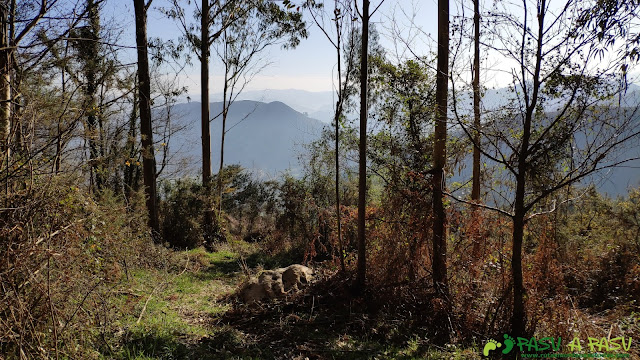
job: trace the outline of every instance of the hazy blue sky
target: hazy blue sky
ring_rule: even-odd
[[[317,28],[310,17],[305,17],[310,27],[310,36],[294,50],[282,50],[276,46],[263,54],[270,59],[271,63],[246,89],[250,90],[275,89],[301,89],[311,91],[332,91],[332,75],[336,62],[334,50],[323,34]],[[403,12],[409,14],[416,13],[415,22],[426,33],[420,34],[417,47],[425,49],[425,42],[429,41],[427,34],[431,34],[435,38],[436,24],[436,0],[426,0],[416,1],[406,0],[396,1],[386,0],[372,18],[381,33],[382,43],[387,47],[393,47],[386,29],[390,25],[395,11],[395,19],[406,26],[411,22]],[[135,46],[133,6],[131,0],[112,0],[107,2],[104,11],[105,20],[112,18],[123,30],[123,41]],[[172,38],[177,39],[180,35],[180,28],[156,9],[168,5],[165,0],[153,0],[148,22],[148,33],[150,37]],[[186,68],[180,77],[181,85],[189,87],[189,94],[199,94],[199,67]],[[212,93],[219,92],[221,77],[220,66],[213,60],[210,65],[212,76],[210,84]],[[372,9],[379,5],[379,1],[372,1]],[[327,3],[331,10],[333,2]]]
[[[272,63],[247,86],[246,90],[281,89],[298,89],[310,91],[331,91],[336,62],[334,49],[309,16],[306,16],[310,34],[309,38],[302,41],[299,47],[293,50],[282,50],[276,46],[262,55]],[[436,33],[437,23],[436,0],[385,0],[380,8],[372,17],[372,21],[380,32],[382,45],[388,50],[387,55],[392,60],[412,55],[403,51],[405,47],[394,44],[392,33],[393,23],[398,24],[395,29],[402,29],[399,37],[412,42],[412,48],[417,55],[426,55],[436,49]],[[123,33],[121,42],[135,47],[135,33],[132,0],[108,0],[103,11],[105,21],[113,20]],[[488,87],[503,87],[508,85],[511,79],[511,69],[518,66],[513,61],[490,54],[483,59],[481,83]],[[149,14],[148,27],[148,36],[166,39],[178,39],[182,31],[174,21],[166,18],[157,8],[169,6],[167,0],[154,0]],[[179,75],[180,85],[188,88],[189,94],[193,97],[200,93],[199,64],[195,58],[196,65],[185,69]],[[221,92],[221,85],[222,78],[221,67],[213,57],[210,66],[211,77],[210,86],[211,94]],[[471,49],[460,49],[455,62],[464,77],[470,75]],[[458,2],[451,2],[451,18],[463,12]],[[130,49],[130,58],[123,61],[135,62],[135,53]],[[175,72],[170,68],[165,66],[164,70],[167,74]],[[333,7],[333,1],[329,1],[327,7],[330,11]],[[466,9],[465,17],[470,17],[472,10]],[[372,0],[372,10],[380,3]],[[463,1],[464,6],[471,6],[470,1]],[[293,0],[294,3],[300,3],[304,0]],[[490,7],[493,2],[486,1]]]

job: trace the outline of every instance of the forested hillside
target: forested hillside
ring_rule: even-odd
[[[305,146],[319,137],[324,124],[294,110],[281,102],[266,103],[246,100],[234,102],[229,109],[226,141],[227,164],[237,164],[263,178],[279,176],[288,170],[300,176],[302,167],[299,158],[305,150]],[[190,159],[191,168],[197,170],[201,163],[201,155],[199,143],[192,140],[200,138],[200,102],[186,103],[173,106],[176,128],[181,129],[175,133],[170,144],[172,147],[171,152],[176,159],[185,158]],[[221,120],[219,116],[212,122],[212,162],[215,169],[219,168],[221,138],[218,134],[222,131]],[[222,112],[222,103],[211,103],[211,111],[214,116]]]
[[[638,95],[640,48],[639,1],[564,0],[395,2],[374,1],[166,0],[0,0],[0,359],[431,359],[640,358],[640,99]],[[304,89],[273,91],[293,104],[255,98],[264,89],[291,89],[296,84]]]

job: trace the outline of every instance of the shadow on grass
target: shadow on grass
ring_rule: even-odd
[[[189,341],[179,334],[148,334],[141,337],[135,337],[124,343],[117,353],[104,354],[113,359],[124,360],[139,359],[168,359],[183,360],[198,359],[207,360],[230,359],[273,359],[274,355],[269,349],[265,349],[257,344],[249,346],[244,344],[240,333],[231,327],[223,327],[214,330],[211,334],[196,341]]]
[[[371,358],[384,359],[412,359],[439,358],[443,357],[430,357],[433,349],[432,345],[440,335],[432,325],[433,315],[429,309],[430,295],[405,308],[401,303],[389,305],[379,299],[377,291],[371,292],[362,297],[354,297],[349,290],[350,276],[334,276],[334,278],[315,283],[304,293],[299,293],[288,298],[253,306],[241,306],[231,310],[221,317],[219,323],[238,331],[251,341],[246,344],[244,348],[262,352],[258,354],[261,359],[367,359]],[[242,355],[239,349],[228,349],[236,356]]]
[[[259,251],[251,254],[244,259],[246,267],[254,269],[260,266],[266,269],[271,269],[288,266],[295,263],[301,263],[304,257],[303,253],[299,250],[293,249],[286,252],[270,255]],[[207,269],[198,273],[196,277],[200,280],[231,279],[235,278],[238,272],[242,272],[242,268],[240,256],[236,254],[228,254],[222,257],[218,256],[210,261],[210,265]]]
[[[334,274],[313,283],[302,292],[284,298],[254,306],[239,305],[223,314],[209,314],[204,323],[207,328],[206,336],[177,333],[172,329],[149,333],[126,334],[116,356],[110,354],[109,358],[120,359],[288,359],[440,359],[477,359],[473,354],[456,355],[433,348],[440,336],[433,324],[434,315],[431,304],[433,296],[426,290],[406,289],[400,293],[396,291],[370,290],[361,297],[354,297],[350,290],[351,276],[347,274]],[[236,259],[217,260],[211,267],[211,272],[222,271],[218,266],[230,266]],[[412,294],[412,301],[407,303],[398,299]]]
[[[304,254],[302,250],[298,249],[290,249],[290,250],[273,255],[266,254],[262,252],[257,252],[252,254],[245,259],[247,266],[254,269],[260,265],[266,269],[271,269],[289,266],[290,264],[301,263],[304,259]]]
[[[132,359],[164,359],[168,358],[177,359],[185,359],[189,357],[191,352],[187,345],[178,341],[175,336],[168,334],[147,334],[141,337],[135,337],[124,343],[118,354],[111,354],[116,359],[121,359],[125,360]]]

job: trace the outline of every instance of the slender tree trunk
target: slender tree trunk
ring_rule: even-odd
[[[514,207],[514,215],[512,219],[513,224],[512,255],[513,299],[513,310],[511,322],[511,336],[520,337],[525,337],[526,317],[524,306],[524,297],[525,291],[523,282],[522,259],[522,247],[524,232],[526,210],[524,205],[526,186],[526,170],[531,128],[532,112],[530,116],[528,109],[524,121],[523,138],[519,156],[518,171],[516,178],[516,189]]]
[[[524,308],[524,291],[522,268],[522,248],[524,228],[524,213],[523,208],[524,192],[521,187],[518,182],[516,197],[516,211],[513,218],[512,270],[513,282],[513,293],[514,299],[511,323],[511,335],[517,337],[525,337],[526,316]]]
[[[205,243],[210,244],[213,240],[213,236],[215,231],[214,206],[212,195],[212,188],[211,179],[212,175],[211,154],[210,112],[209,93],[209,21],[209,17],[210,7],[209,0],[202,0],[201,35],[201,104],[201,126],[202,132],[201,136],[202,142],[202,180],[206,198],[203,221]]]
[[[217,185],[218,189],[218,202],[219,206],[218,211],[218,216],[221,216],[222,212],[222,203],[223,183],[224,159],[224,152],[225,134],[227,115],[226,109],[224,109],[222,117],[222,132],[221,136],[220,157],[220,164],[218,174],[218,181]],[[223,100],[224,103],[223,107],[227,106],[225,101]]]
[[[226,122],[228,113],[228,109],[229,103],[227,102],[227,98],[229,82],[228,75],[229,69],[228,64],[225,63],[225,76],[223,88],[223,97],[222,120],[221,138],[220,155],[220,160],[217,185],[218,189],[218,221],[220,221],[220,217],[222,213],[222,180],[224,161],[224,146],[225,140]],[[227,51],[226,44],[225,45],[225,55]],[[226,31],[225,33],[225,42],[226,40]]]
[[[433,257],[432,266],[434,286],[438,295],[448,298],[447,270],[446,259],[447,254],[446,233],[446,215],[443,200],[443,193],[445,186],[444,168],[446,163],[447,116],[449,38],[449,0],[438,0],[438,48],[436,90],[436,111],[433,180],[433,205],[434,211],[433,232]]]
[[[202,20],[201,46],[200,50],[201,54],[201,108],[202,148],[202,179],[204,187],[208,187],[211,179],[211,147],[210,126],[209,119],[210,115],[209,92],[209,70],[208,66],[209,56],[209,4],[208,0],[202,0]]]
[[[473,108],[474,112],[473,139],[472,187],[471,198],[472,203],[479,203],[481,194],[481,164],[480,166],[481,156],[480,148],[481,136],[480,99],[481,99],[480,88],[480,15],[479,4],[480,0],[474,0],[474,50],[473,73],[473,80],[472,84],[473,90]],[[474,223],[472,230],[473,230],[471,237],[473,242],[472,251],[472,257],[480,257],[481,247],[480,231],[479,224]],[[472,206],[473,219],[476,219],[479,206]],[[473,266],[471,270],[473,274],[477,274],[477,267]]]
[[[138,66],[138,80],[140,123],[141,129],[143,164],[143,179],[145,188],[146,200],[146,204],[149,215],[149,225],[156,237],[159,233],[159,227],[156,188],[156,177],[155,154],[153,147],[153,140],[150,97],[151,95],[146,24],[147,16],[147,5],[145,5],[144,0],[134,0],[134,5],[136,28],[136,35]]]
[[[89,161],[92,175],[92,179],[95,179],[95,190],[102,190],[104,183],[104,172],[101,165],[102,158],[101,143],[101,132],[99,128],[99,110],[97,105],[99,46],[98,42],[100,27],[98,7],[92,0],[87,0],[87,12],[89,20],[89,26],[87,36],[89,38],[82,42],[80,51],[85,59],[83,71],[86,79],[86,85],[85,89],[86,103],[85,108],[88,110],[86,134],[89,147]]]
[[[0,2],[0,96],[0,151],[2,158],[0,163],[5,162],[7,167],[11,156],[10,151],[11,110],[11,59],[12,57],[10,45],[9,28],[9,7],[6,1]]]
[[[479,49],[480,37],[480,25],[479,0],[474,0],[474,51],[473,74],[473,90],[474,96],[473,100],[474,114],[474,139],[473,162],[472,188],[471,199],[474,202],[480,202],[480,173],[481,169],[480,164],[480,129],[481,125],[480,116],[480,88],[479,84],[480,72],[480,53]]]
[[[356,289],[361,290],[364,288],[366,279],[366,235],[365,229],[366,211],[366,187],[367,181],[366,166],[367,114],[368,107],[367,103],[368,89],[368,55],[369,21],[369,0],[363,0],[362,14],[363,18],[360,77],[360,123],[359,162],[359,187],[358,210],[358,249],[357,268]]]
[[[344,249],[341,228],[340,192],[340,177],[339,154],[339,124],[342,113],[342,106],[344,93],[342,89],[341,54],[341,30],[339,20],[337,14],[335,19],[337,39],[336,45],[337,55],[338,90],[338,97],[336,105],[335,122],[335,168],[336,206],[337,228],[337,233],[340,256],[341,271],[346,272],[346,268],[344,260]]]
[[[546,0],[541,0],[537,7],[538,35],[536,46],[535,68],[532,76],[531,95],[529,96],[528,89],[523,89],[523,94],[527,108],[523,121],[522,143],[518,156],[518,168],[516,176],[516,187],[513,222],[512,257],[513,298],[513,312],[511,322],[511,336],[520,337],[526,337],[526,327],[527,319],[524,304],[524,298],[526,293],[523,282],[522,257],[522,247],[526,214],[527,210],[525,202],[527,171],[529,158],[530,142],[534,113],[537,106],[539,90],[541,86],[540,77],[543,56],[542,52],[544,32],[544,22],[546,11]],[[522,53],[526,45],[523,41],[522,45]],[[525,67],[524,62],[520,66]],[[523,33],[528,30],[522,29]]]

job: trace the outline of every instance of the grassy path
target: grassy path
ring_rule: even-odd
[[[411,334],[421,332],[420,328],[405,329],[408,319],[386,318],[384,310],[372,316],[371,311],[362,301],[342,296],[344,281],[326,282],[286,300],[267,303],[257,307],[234,306],[232,294],[243,279],[238,253],[230,250],[208,253],[200,249],[182,253],[184,269],[171,271],[145,270],[130,274],[128,285],[115,305],[120,308],[130,308],[131,315],[111,324],[112,334],[101,350],[103,359],[352,359],[478,359],[479,352],[473,349],[435,348],[427,343],[424,336]],[[265,269],[283,265],[279,259],[265,258],[255,253],[246,257],[246,265],[252,268],[265,264]]]

